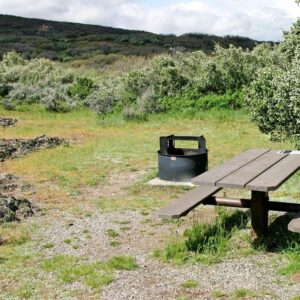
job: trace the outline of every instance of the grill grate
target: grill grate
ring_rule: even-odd
[[[168,150],[168,154],[171,155],[175,155],[192,156],[197,155],[201,154],[201,153],[200,149],[196,149],[180,148],[169,148]]]

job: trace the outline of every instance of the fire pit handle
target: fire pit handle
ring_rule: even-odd
[[[177,140],[183,140],[194,141],[198,141],[198,148],[200,151],[200,153],[205,153],[207,152],[206,145],[206,141],[203,135],[199,136],[182,136],[168,135],[170,136],[160,137],[160,153],[163,155],[167,155],[169,150],[171,151],[175,149],[175,145],[174,141]]]

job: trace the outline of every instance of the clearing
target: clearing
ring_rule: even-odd
[[[30,139],[43,135],[62,138],[73,143],[48,149],[41,149],[0,163],[2,178],[10,178],[12,182],[6,193],[30,200],[36,209],[35,214],[19,222],[11,222],[0,225],[0,299],[11,299],[155,299],[300,299],[300,265],[290,264],[297,255],[289,257],[282,251],[265,251],[250,247],[251,234],[246,224],[233,239],[230,248],[218,261],[212,261],[210,257],[192,255],[185,261],[182,257],[176,261],[171,245],[166,251],[167,246],[184,239],[183,232],[197,223],[212,223],[216,215],[214,208],[201,206],[187,217],[177,221],[163,221],[156,218],[155,210],[173,200],[186,191],[187,187],[163,186],[151,186],[146,183],[156,177],[158,141],[160,136],[172,134],[181,135],[196,135],[203,134],[206,138],[209,151],[209,167],[214,166],[250,148],[292,149],[292,144],[271,142],[252,125],[244,112],[222,111],[208,112],[193,119],[177,116],[158,115],[143,123],[121,121],[118,117],[100,120],[91,111],[83,110],[62,114],[49,113],[37,108],[29,111],[17,112],[6,111],[0,108],[0,116],[19,120],[12,126],[0,128],[0,139]],[[300,201],[299,172],[270,196],[274,199]],[[246,196],[238,190],[234,196]]]

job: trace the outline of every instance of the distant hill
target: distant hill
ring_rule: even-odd
[[[92,56],[103,54],[142,55],[146,56],[152,54],[171,51],[171,49],[178,48],[189,51],[196,50],[202,50],[206,52],[211,52],[216,43],[226,47],[231,44],[251,49],[259,42],[246,37],[232,36],[221,37],[217,36],[197,33],[193,33],[185,34],[180,36],[155,34],[143,31],[121,29],[96,25],[90,25],[66,22],[60,22],[29,18],[18,17],[9,15],[0,15],[0,57],[7,51],[15,50],[24,54],[25,58],[44,57],[56,60],[65,61],[88,58]]]

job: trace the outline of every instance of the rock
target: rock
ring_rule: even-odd
[[[65,140],[57,137],[48,137],[44,135],[31,139],[0,139],[0,162],[10,158],[14,158],[28,153],[37,150],[45,148],[51,148],[56,146],[69,144]]]
[[[19,221],[22,219],[27,218],[33,215],[34,213],[33,206],[29,200],[22,198],[23,199],[18,199],[12,196],[11,197],[7,197],[2,195],[0,195],[0,224],[13,221]]]
[[[0,173],[0,195],[9,196],[15,196],[17,192],[17,194],[19,194],[25,192],[29,192],[33,193],[35,191],[34,187],[30,184],[22,182],[20,179],[12,174],[6,173]]]
[[[0,118],[0,127],[6,127],[13,126],[17,121],[16,119],[8,118]]]

